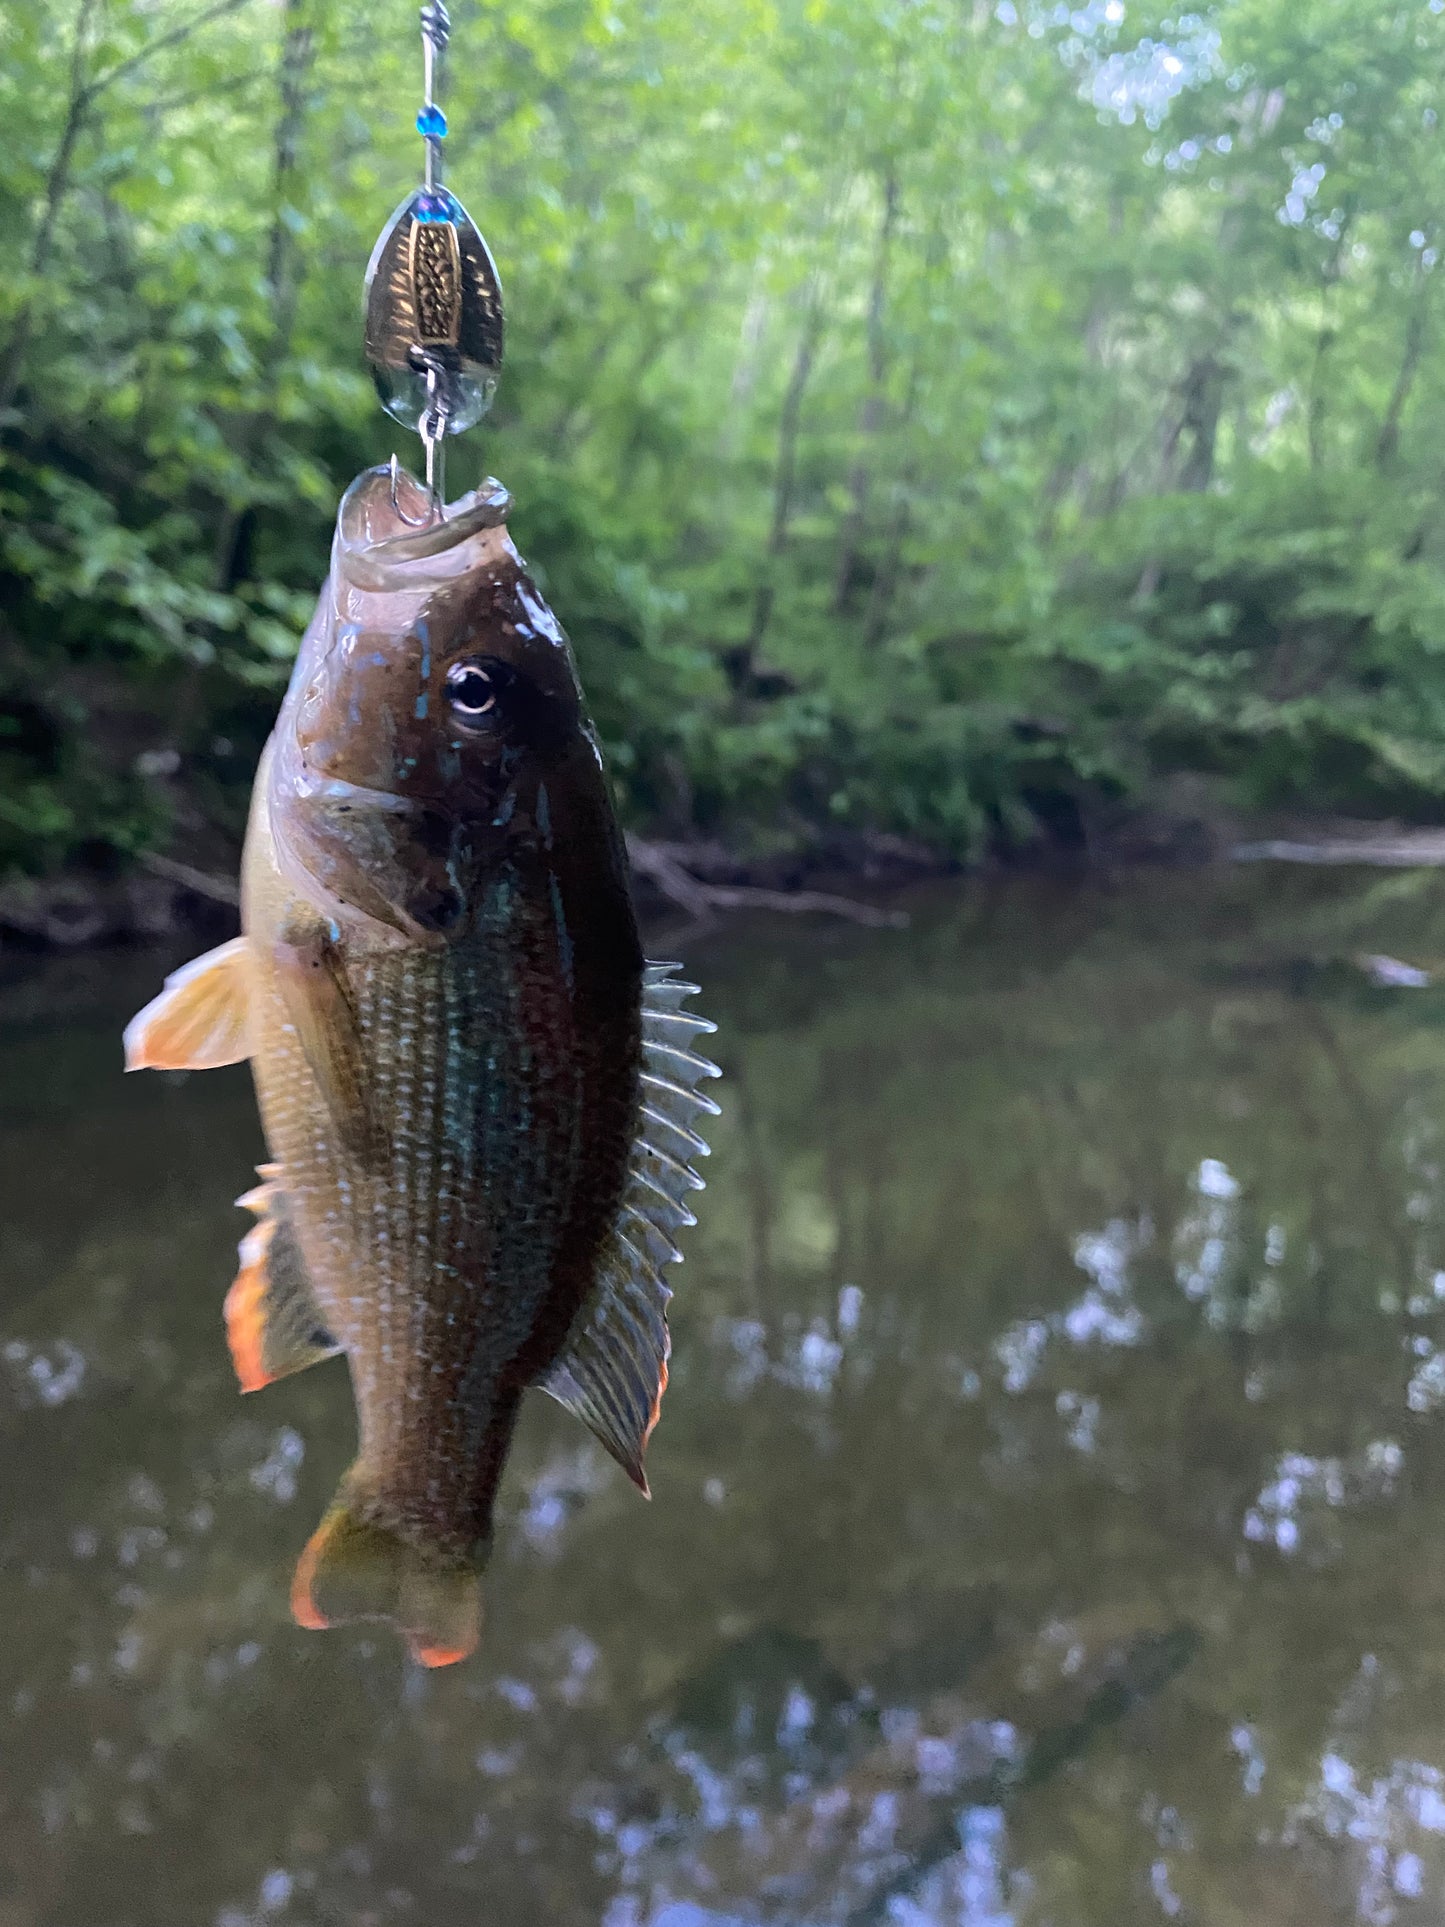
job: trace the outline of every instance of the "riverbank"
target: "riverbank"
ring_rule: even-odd
[[[628,848],[639,904],[645,913],[673,912],[699,923],[738,909],[829,915],[876,927],[905,921],[886,898],[909,884],[955,872],[959,867],[920,845],[892,836],[857,837],[805,856],[794,853],[769,860],[743,858],[716,843],[657,840],[628,835]],[[103,944],[151,941],[194,929],[221,939],[237,929],[239,902],[234,863],[207,868],[168,855],[146,854],[130,870],[108,876],[75,870],[50,878],[19,877],[0,885],[0,946],[69,952]]]
[[[640,908],[652,919],[671,914],[699,924],[741,910],[831,916],[874,927],[906,923],[894,899],[911,885],[964,872],[965,867],[917,842],[888,833],[848,834],[766,857],[740,855],[719,842],[627,837]],[[1445,827],[1338,817],[1296,817],[1249,822],[1156,810],[1098,826],[1087,841],[995,854],[972,871],[1059,868],[1077,871],[1267,862],[1384,868],[1445,867]],[[67,952],[112,944],[146,942],[185,932],[220,941],[237,929],[239,899],[233,866],[203,865],[170,855],[149,852],[123,873],[106,875],[74,870],[52,878],[18,877],[0,885],[0,950]]]

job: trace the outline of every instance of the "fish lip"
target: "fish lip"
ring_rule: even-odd
[[[360,785],[328,773],[322,768],[309,766],[303,750],[300,754],[301,769],[296,772],[286,771],[289,790],[298,803],[322,798],[397,815],[421,815],[425,806],[421,800],[404,796],[397,792]]]
[[[470,540],[505,525],[513,501],[508,490],[492,477],[444,509],[438,519],[419,529],[409,525],[397,502],[395,490],[405,488],[425,504],[431,500],[420,483],[404,469],[395,475],[389,463],[363,471],[349,487],[338,510],[332,565],[349,586],[363,590],[384,591],[452,580],[468,566],[468,559],[458,553]],[[379,493],[384,498],[383,519],[394,524],[397,532],[377,536],[373,519]],[[416,566],[430,561],[438,565],[432,568]]]

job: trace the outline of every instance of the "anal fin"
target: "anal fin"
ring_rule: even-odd
[[[716,1113],[718,1107],[693,1088],[701,1078],[719,1075],[718,1067],[689,1048],[696,1035],[715,1027],[677,1008],[697,988],[672,978],[676,965],[650,965],[645,973],[643,991],[643,1070],[638,1117],[626,1188],[616,1222],[599,1261],[598,1279],[573,1324],[564,1348],[538,1384],[585,1423],[646,1497],[650,1493],[642,1461],[667,1383],[670,1343],[665,1310],[672,1294],[662,1280],[662,1268],[680,1258],[671,1233],[695,1221],[686,1201],[704,1182],[687,1160],[708,1150],[692,1128],[699,1111]]]
[[[167,976],[163,990],[132,1018],[124,1031],[125,1069],[206,1069],[241,1061],[250,1055],[248,1033],[247,940],[243,935],[219,946]]]
[[[240,1269],[226,1296],[225,1311],[228,1344],[242,1392],[250,1392],[336,1354],[340,1348],[326,1328],[288,1211],[277,1165],[259,1166],[262,1183],[236,1202],[256,1214],[257,1222],[239,1244]]]

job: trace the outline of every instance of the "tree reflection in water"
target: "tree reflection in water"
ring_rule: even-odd
[[[974,1927],[1439,1921],[1445,1899],[1445,990],[1383,987],[1354,957],[1445,958],[1436,879],[1249,872],[1079,888],[1020,881],[921,898],[909,933],[737,927],[695,950],[729,1076],[704,1220],[678,1283],[675,1366],[646,1509],[561,1413],[534,1402],[509,1477],[480,1660],[445,1677],[410,1670],[384,1636],[300,1634],[284,1616],[289,1565],[350,1451],[347,1391],[334,1367],[237,1399],[218,1327],[237,1221],[226,1210],[259,1152],[245,1076],[121,1083],[115,1031],[157,966],[142,955],[12,968],[1,994],[0,1426],[7,1494],[0,1525],[0,1921],[7,1927],[396,1922],[714,1927],[740,1922],[965,1922]]]

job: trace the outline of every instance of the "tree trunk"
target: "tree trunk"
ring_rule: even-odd
[[[1375,457],[1377,468],[1387,468],[1397,454],[1402,418],[1420,368],[1427,331],[1429,288],[1428,274],[1417,258],[1415,296],[1407,321],[1402,359],[1377,439]]]
[[[1179,472],[1178,487],[1183,492],[1202,492],[1208,488],[1213,472],[1219,422],[1222,410],[1225,370],[1212,351],[1196,360],[1186,378],[1181,428],[1190,434],[1190,448]]]
[[[1161,455],[1161,477],[1163,488],[1174,487],[1183,492],[1204,492],[1212,480],[1219,427],[1225,392],[1226,368],[1217,351],[1225,345],[1236,321],[1234,315],[1226,317],[1219,343],[1191,361],[1181,387],[1181,408],[1166,434]],[[1147,603],[1157,591],[1162,577],[1162,565],[1157,557],[1147,558],[1130,600],[1136,607]],[[1175,474],[1171,475],[1180,446],[1187,434],[1189,446]]]
[[[306,115],[308,90],[315,56],[315,35],[310,16],[312,0],[284,0],[282,45],[278,71],[279,103],[273,143],[271,218],[263,276],[268,298],[270,327],[261,407],[242,420],[234,442],[241,460],[249,467],[259,453],[265,432],[273,417],[280,369],[291,347],[301,282],[301,258],[291,213],[291,195],[297,181],[300,142]],[[245,533],[249,524],[250,503],[233,500],[225,505],[217,532],[214,566],[215,587],[223,593],[232,590],[245,575]]]
[[[1335,338],[1334,330],[1323,325],[1317,333],[1309,386],[1306,421],[1306,436],[1310,468],[1317,470],[1324,465],[1323,437],[1327,388],[1324,378],[1328,354]]]
[[[809,290],[803,326],[780,415],[771,522],[754,603],[753,616],[747,640],[734,657],[734,672],[739,683],[748,680],[771,619],[776,591],[776,566],[786,547],[795,491],[797,451],[803,401],[811,375],[822,326],[822,308],[819,283],[815,280]]]
[[[44,278],[54,245],[56,219],[69,188],[76,147],[85,125],[94,96],[85,79],[86,41],[95,0],[81,0],[74,28],[67,107],[61,135],[46,178],[41,214],[34,233],[27,265],[32,282]],[[34,297],[25,298],[14,318],[4,350],[0,352],[0,428],[18,392],[35,316]]]
[[[902,569],[903,550],[911,526],[913,491],[918,481],[917,455],[910,455],[904,463],[897,485],[897,494],[880,561],[871,586],[864,618],[864,641],[869,648],[875,647],[882,641],[890,619]],[[919,380],[919,364],[916,356],[910,370],[907,392],[899,425],[905,431],[911,426],[915,410]]]
[[[1330,291],[1339,280],[1351,219],[1349,212],[1342,220],[1329,257],[1321,269],[1322,320],[1317,333],[1307,403],[1306,428],[1310,466],[1316,470],[1325,463],[1323,438],[1328,385],[1325,378],[1327,358],[1338,333],[1328,320]]]
[[[867,315],[868,388],[859,419],[860,446],[848,478],[850,505],[844,520],[832,602],[834,613],[843,613],[850,599],[860,560],[860,549],[866,526],[872,444],[882,424],[886,405],[887,344],[884,326],[891,252],[898,214],[899,190],[896,172],[890,166],[883,178],[883,197]]]

